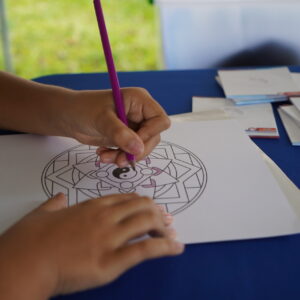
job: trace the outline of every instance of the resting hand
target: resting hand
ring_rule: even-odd
[[[63,194],[59,194],[29,214],[0,237],[0,293],[2,299],[44,299],[56,294],[67,293],[103,285],[109,283],[129,268],[147,259],[170,255],[176,255],[182,253],[183,245],[175,241],[172,237],[174,233],[168,229],[164,216],[151,199],[132,194],[114,195],[87,201],[78,205],[66,208],[66,199]],[[146,233],[151,233],[154,237],[131,244],[127,242]]]

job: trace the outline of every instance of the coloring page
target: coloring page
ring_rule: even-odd
[[[137,162],[135,171],[130,167],[120,168],[113,164],[100,163],[95,151],[97,147],[79,144],[75,139],[57,137],[47,137],[32,135],[13,135],[0,137],[0,231],[2,232],[27,213],[58,192],[63,192],[67,197],[70,205],[75,205],[92,198],[100,198],[107,195],[133,192],[148,196],[174,216],[174,226],[178,234],[178,239],[185,243],[192,243],[243,239],[290,234],[300,232],[299,216],[292,208],[250,140],[233,120],[224,120],[222,121],[209,121],[174,123],[171,128],[162,134],[162,139],[149,156]]]

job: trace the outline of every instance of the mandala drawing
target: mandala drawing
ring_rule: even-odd
[[[183,147],[167,142],[161,142],[152,152],[150,155],[143,160],[137,162],[135,171],[129,167],[118,168],[116,165],[100,163],[96,151],[97,147],[83,145],[79,145],[65,151],[58,155],[49,162],[44,169],[42,176],[42,181],[43,189],[49,198],[59,192],[63,192],[67,197],[70,205],[78,203],[89,199],[117,193],[128,193],[135,192],[141,195],[148,196],[154,199],[156,203],[163,206],[170,213],[174,215],[182,211],[197,201],[205,189],[207,181],[207,172],[204,165],[198,157]]]

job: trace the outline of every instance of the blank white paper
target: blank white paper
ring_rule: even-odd
[[[280,116],[285,129],[292,145],[295,146],[300,146],[300,128],[298,124],[296,122],[283,108],[285,106],[281,106],[278,108],[278,112]]]
[[[293,79],[289,70],[287,67],[282,67],[278,68],[272,68],[244,70],[220,71],[218,73],[225,93],[227,97],[233,96],[248,95],[274,95],[279,93],[290,92],[295,92],[299,90],[298,86]]]
[[[297,109],[300,115],[300,97],[291,97],[290,100]]]
[[[291,75],[298,88],[299,90],[300,88],[300,73],[296,72],[298,73],[295,72],[292,72]]]
[[[279,137],[277,126],[273,112],[272,105],[269,103],[267,103],[252,105],[237,106],[231,99],[222,98],[204,97],[193,97],[192,107],[193,112],[209,112],[218,109],[222,110],[230,117],[237,120],[241,127],[249,136],[254,137]]]
[[[280,108],[281,109],[290,117],[291,117],[298,126],[298,128],[300,132],[300,112],[295,105],[284,105],[280,106]]]

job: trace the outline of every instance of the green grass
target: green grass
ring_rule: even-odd
[[[17,75],[28,78],[35,77],[47,74],[60,73],[91,72],[102,72],[107,71],[99,37],[92,0],[6,0],[6,6],[8,14],[14,68]],[[156,69],[160,68],[159,47],[159,31],[156,19],[156,9],[145,0],[102,0],[103,7],[105,14],[113,52],[117,69],[121,71]],[[0,69],[4,68],[2,55],[0,55]]]

